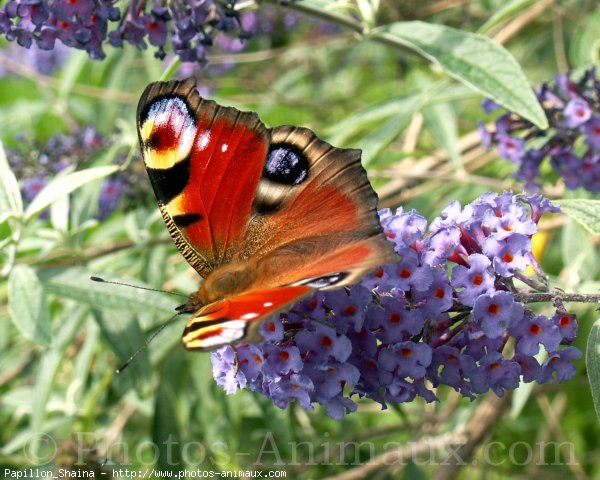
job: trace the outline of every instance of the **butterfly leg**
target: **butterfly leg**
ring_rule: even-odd
[[[238,355],[238,351],[235,345],[230,345],[230,346],[234,352],[234,361],[235,365],[234,374],[234,378],[236,378],[239,371],[240,365],[239,357]]]

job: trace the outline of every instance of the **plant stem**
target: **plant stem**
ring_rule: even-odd
[[[520,291],[515,294],[516,298],[520,301],[527,304],[532,303],[549,302],[553,301],[557,298],[565,302],[594,303],[600,304],[600,294],[584,293],[567,293],[559,290],[555,290],[552,292],[543,293],[537,292],[524,292]]]

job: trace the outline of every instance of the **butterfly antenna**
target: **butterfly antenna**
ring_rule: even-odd
[[[186,298],[189,296],[176,292],[168,291],[146,287],[120,282],[106,280],[100,277],[95,276],[91,276],[90,279],[95,282],[102,283],[124,286],[150,291],[165,293],[182,297]]]
[[[132,362],[143,350],[147,348],[150,343],[154,340],[158,334],[164,330],[164,328],[171,324],[179,315],[178,312],[167,321],[158,327],[147,339],[142,346],[129,357],[130,358],[115,370],[117,374],[121,373],[124,369],[128,367]]]

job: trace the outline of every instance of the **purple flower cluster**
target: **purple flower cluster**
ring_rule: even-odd
[[[53,175],[72,165],[77,166],[97,152],[101,148],[105,147],[105,139],[91,126],[77,128],[70,134],[59,133],[52,136],[44,143],[32,141],[22,134],[15,136],[14,146],[5,150],[12,169],[19,178],[26,178]]]
[[[502,114],[496,121],[494,131],[488,131],[481,123],[480,128],[483,144],[487,149],[492,144],[496,146],[501,157],[515,163],[518,167],[515,177],[525,182],[526,188],[533,190],[539,188],[542,163],[548,157],[551,166],[558,176],[562,177],[567,188],[574,189],[581,187],[591,192],[600,192],[600,82],[596,77],[595,69],[589,69],[578,80],[571,74],[558,75],[553,83],[545,83],[536,89],[536,94],[546,113],[551,127],[547,130],[541,130],[526,120],[510,112]],[[487,114],[499,107],[493,101],[487,100],[482,104]]]
[[[0,33],[4,34],[9,41],[15,41],[22,47],[29,48],[34,42],[40,49],[47,50],[53,49],[57,40],[70,47],[84,50],[93,58],[100,59],[105,57],[102,46],[107,34],[109,21],[117,21],[120,16],[119,9],[113,6],[115,2],[111,0],[9,0],[0,11]]]
[[[568,380],[575,372],[572,361],[582,356],[574,346],[560,347],[575,339],[578,321],[556,300],[556,313],[551,317],[534,313],[521,300],[528,291],[514,282],[520,279],[535,284],[521,272],[530,265],[541,271],[531,251],[531,237],[543,212],[557,212],[558,208],[539,195],[523,196],[507,192],[501,195],[488,193],[462,208],[458,202],[451,203],[428,227],[426,219],[414,211],[403,213],[401,209],[394,214],[387,208],[379,213],[386,236],[395,244],[399,262],[381,268],[351,288],[316,293],[289,311],[267,321],[261,327],[265,341],[262,345],[242,344],[235,348],[225,346],[212,353],[213,372],[217,383],[229,393],[247,387],[265,395],[282,409],[296,399],[304,408],[311,409],[314,403],[324,405],[331,417],[338,419],[358,408],[350,396],[367,397],[382,404],[407,402],[419,395],[429,402],[437,398],[431,387],[449,385],[468,399],[492,389],[499,396],[518,387],[520,381],[542,383]],[[548,359],[540,364],[537,358],[541,346],[548,354]]]
[[[149,7],[147,0],[130,0],[122,13],[114,0],[9,0],[0,11],[0,32],[10,41],[16,41],[20,46],[28,48],[33,44],[44,50],[52,50],[57,40],[70,47],[84,50],[94,59],[105,58],[103,44],[107,41],[116,48],[128,43],[140,49],[146,49],[149,44],[156,48],[156,57],[165,58],[165,47],[170,34],[173,51],[185,62],[204,61],[207,51],[218,34],[234,32],[234,41],[248,37],[250,33],[243,30],[243,25],[235,8],[235,0],[222,1],[205,0],[154,2]],[[109,24],[116,26],[109,33]]]
[[[169,32],[174,51],[184,61],[196,61],[204,59],[206,47],[212,45],[212,40],[218,32],[236,31],[239,36],[243,34],[235,7],[235,0],[222,1],[210,0],[172,0],[168,2],[148,2],[144,0],[130,0],[122,13],[115,0],[9,0],[0,11],[0,32],[10,41],[16,41],[19,45],[28,48],[34,43],[41,49],[52,50],[57,40],[70,47],[85,50],[94,60],[106,57],[102,46],[107,40],[112,46],[120,47],[126,42],[144,50],[149,43],[156,48],[156,56],[163,59]],[[116,25],[109,33],[109,25]]]
[[[23,198],[26,204],[30,203],[54,175],[68,167],[77,169],[95,155],[102,149],[106,147],[106,141],[93,127],[89,126],[74,131],[71,135],[63,134],[56,134],[43,144],[28,141],[23,136],[19,136],[17,145],[13,148],[6,148],[6,154],[12,169],[16,176],[21,179],[21,186]],[[146,199],[148,195],[148,191],[134,192],[132,185],[146,185],[135,178],[130,178],[124,175],[107,179],[101,185],[96,216],[99,220],[105,218],[120,207],[127,193],[130,201],[138,197]],[[48,218],[48,211],[41,213],[41,218]]]
[[[124,2],[113,0],[9,0],[0,10],[0,34],[26,48],[34,45],[43,50],[52,50],[58,41],[69,47],[84,50],[94,59],[105,58],[104,46],[107,42],[114,47],[122,47],[126,42],[140,49],[146,49],[150,44],[155,50],[155,57],[165,59],[167,45],[184,62],[206,64],[206,54],[214,47],[223,52],[237,52],[245,48],[248,38],[262,32],[277,37],[274,33],[274,27],[278,25],[285,29],[294,28],[300,18],[298,14],[288,13],[281,18],[276,9],[265,7],[261,9],[259,14],[253,11],[240,12],[236,5],[236,0],[173,0],[163,1],[131,0]],[[314,27],[317,33],[331,34],[331,24],[317,22]]]

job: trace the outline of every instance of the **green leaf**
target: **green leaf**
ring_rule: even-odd
[[[362,152],[362,162],[365,167],[371,165],[379,153],[388,146],[391,142],[395,140],[406,127],[410,120],[412,112],[401,112],[391,117],[366,137],[363,140],[361,144]]]
[[[97,324],[93,321],[91,317],[88,317],[88,321],[83,324],[79,332],[85,340],[83,345],[78,352],[74,363],[73,378],[73,384],[86,385],[88,378],[93,377],[94,371],[92,367],[94,363],[98,338],[100,334],[100,330]],[[72,401],[74,405],[81,405],[81,401],[85,398],[86,391],[81,387],[73,396]]]
[[[63,232],[67,232],[69,224],[69,214],[70,204],[68,196],[62,196],[52,203],[50,210],[50,217],[51,223],[55,230]]]
[[[157,467],[164,471],[178,471],[182,456],[181,443],[182,445],[181,421],[177,416],[177,407],[181,404],[185,388],[189,382],[189,363],[186,358],[186,353],[180,346],[179,349],[166,359],[161,369],[160,381],[155,394],[155,401],[154,416],[152,420],[152,436],[154,444],[158,446],[159,451]]]
[[[157,288],[165,282],[166,278],[165,278],[168,271],[168,264],[169,256],[172,250],[170,245],[158,245],[149,249],[147,257],[145,259],[145,274],[144,278],[149,279]]]
[[[60,326],[55,339],[54,345],[42,354],[37,363],[37,369],[32,410],[31,425],[31,431],[41,431],[46,415],[46,406],[54,385],[56,375],[60,366],[63,365],[65,354],[68,346],[72,344],[73,339],[77,333],[84,317],[89,314],[89,310],[73,303],[63,314],[60,322]]]
[[[86,53],[79,51],[74,51],[72,55],[69,55],[68,60],[60,71],[60,80],[58,89],[56,95],[59,99],[65,102],[72,96],[72,89],[78,78],[81,74],[85,66],[89,64],[89,58]]]
[[[15,214],[20,215],[23,211],[23,207],[21,195],[17,180],[8,163],[3,146],[0,142],[0,216],[5,219]]]
[[[46,346],[50,345],[52,340],[50,324],[50,318],[44,291],[40,282],[33,269],[25,265],[17,265],[11,272],[8,284],[8,308],[12,321],[20,332],[26,337],[39,344]]]
[[[586,352],[586,360],[587,372],[591,389],[595,409],[599,420],[600,420],[600,319],[593,324],[588,337]]]
[[[393,45],[408,48],[417,52],[429,60],[438,64],[452,76],[512,111],[531,121],[540,128],[548,128],[548,123],[545,114],[518,63],[506,49],[485,36],[463,31],[445,26],[416,21],[394,23],[373,30],[373,37]]]
[[[511,400],[511,404],[510,415],[511,418],[517,418],[521,414],[523,409],[526,405],[528,401],[531,396],[535,384],[533,382],[525,383],[521,381],[521,382],[517,390],[513,392]]]
[[[583,227],[573,219],[568,219],[563,228],[561,239],[561,253],[564,264],[568,266],[568,270],[571,281],[594,280],[599,267],[597,260],[598,256],[597,247],[594,243],[593,239]]]
[[[46,208],[56,200],[70,193],[84,185],[97,179],[106,177],[119,170],[119,166],[102,166],[74,172],[63,176],[58,176],[52,181],[34,198],[25,211],[25,219],[28,220]]]
[[[566,214],[578,222],[591,233],[595,235],[600,235],[600,200],[576,199],[565,199],[553,201],[557,203]]]
[[[569,44],[569,62],[573,67],[588,68],[592,65],[597,64],[600,60],[600,38],[597,32],[595,31],[600,23],[600,7],[596,7],[594,11],[588,13],[580,19],[579,28],[574,29]]]
[[[366,26],[370,28],[375,25],[378,11],[379,7],[379,0],[356,0],[356,2],[362,21]]]
[[[412,93],[402,97],[389,100],[385,102],[370,106],[356,113],[337,123],[328,139],[329,142],[334,145],[343,145],[350,139],[356,137],[357,133],[366,128],[373,123],[379,123],[393,116],[401,113],[407,115],[409,118],[421,107],[423,99],[421,93]]]
[[[525,383],[522,379],[518,388],[513,392],[511,400],[510,417],[514,419],[518,418],[522,413],[533,392],[535,387],[537,384],[534,382]],[[535,356],[535,358],[540,365],[544,363],[548,357],[546,350],[540,350]]]
[[[499,8],[479,29],[478,33],[484,33],[490,30],[491,28],[509,18],[514,16],[535,3],[535,0],[512,0]]]
[[[114,388],[122,394],[129,389],[134,389],[141,395],[147,394],[148,381],[151,377],[151,368],[148,356],[148,348],[143,348],[149,338],[142,329],[134,316],[125,314],[117,315],[109,315],[97,310],[93,310],[92,314],[103,335],[117,356],[117,367],[122,367],[125,361],[129,362],[127,368],[115,374],[111,382],[111,388]],[[135,359],[130,360],[135,353]]]
[[[157,311],[167,313],[174,313],[174,308],[178,305],[185,302],[184,298],[179,299],[173,296],[168,296],[159,292],[147,291],[125,286],[94,282],[89,278],[95,274],[81,267],[44,269],[39,271],[39,276],[47,292],[64,297],[73,299],[102,309],[120,309],[137,313]],[[124,283],[132,283],[132,279],[122,279],[111,275],[110,280],[120,281]],[[148,286],[140,282],[134,281],[137,286],[144,287]]]
[[[457,120],[454,109],[448,103],[439,103],[427,107],[422,110],[425,125],[438,144],[446,151],[449,157],[457,169],[462,169],[462,165],[460,162],[460,153],[458,147],[458,135]]]
[[[47,112],[49,108],[47,102],[18,99],[9,105],[2,105],[2,114],[0,117],[0,130],[5,138],[11,132],[15,132],[30,127],[33,119],[38,119]]]

